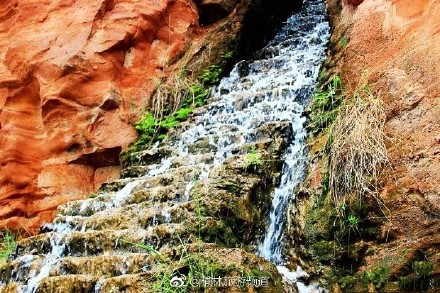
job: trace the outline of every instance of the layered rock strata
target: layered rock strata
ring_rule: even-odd
[[[150,101],[150,97],[161,80],[179,70],[190,57],[200,51],[205,37],[209,31],[213,30],[212,23],[218,21],[234,11],[239,1],[192,1],[188,0],[168,1],[103,0],[95,1],[37,1],[27,2],[10,0],[3,1],[0,11],[0,229],[5,226],[17,230],[35,231],[41,223],[51,219],[57,206],[68,201],[79,199],[97,190],[102,183],[119,177],[119,152],[133,141],[137,135],[132,124]],[[223,39],[236,37],[240,24],[238,15],[245,13],[243,9],[234,14],[223,34],[218,33],[216,41],[220,44]],[[200,12],[205,29],[201,29],[199,21]],[[209,49],[217,47],[214,42]],[[210,58],[205,58],[201,63],[207,62]]]

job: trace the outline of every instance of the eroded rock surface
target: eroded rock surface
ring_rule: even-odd
[[[371,75],[370,79],[378,94],[385,101],[388,120],[385,127],[386,135],[390,138],[388,142],[388,152],[391,162],[391,168],[384,177],[385,184],[381,195],[395,210],[397,227],[396,236],[409,237],[407,232],[415,233],[420,241],[438,245],[440,240],[437,233],[424,235],[419,228],[420,223],[426,223],[426,231],[440,227],[440,152],[440,68],[436,65],[440,64],[440,1],[436,0],[416,1],[366,1],[351,15],[352,27],[347,36],[350,40],[343,65],[345,78],[349,81],[359,80],[363,74]]]
[[[332,37],[334,55],[328,63],[328,69],[341,74],[346,95],[350,97],[359,86],[366,83],[375,95],[383,101],[387,119],[385,126],[386,144],[390,162],[377,180],[380,203],[372,196],[366,196],[359,224],[361,232],[349,238],[350,252],[337,252],[341,247],[332,238],[343,230],[324,218],[332,217],[332,200],[325,197],[328,182],[326,164],[325,136],[314,141],[312,162],[305,185],[308,189],[297,206],[300,216],[297,225],[304,228],[296,239],[301,241],[301,234],[305,235],[310,255],[331,267],[332,281],[342,286],[342,292],[353,290],[352,284],[360,285],[364,281],[362,290],[366,290],[365,278],[361,280],[364,272],[380,274],[377,269],[389,270],[387,284],[374,284],[385,290],[410,291],[437,292],[440,278],[439,256],[440,204],[440,68],[440,0],[414,1],[365,1],[356,7],[352,5],[355,1],[338,1],[328,0],[328,4],[335,31]],[[418,274],[416,266],[422,264],[430,267],[422,278]],[[348,275],[347,279],[341,279],[339,274]],[[337,286],[334,292],[340,292],[341,288]]]
[[[183,65],[175,62],[185,53],[197,52],[206,31],[199,28],[199,10],[209,4],[203,2],[198,6],[190,0],[137,1],[133,0],[115,1],[108,0],[90,1],[27,1],[8,0],[2,2],[0,12],[0,228],[7,226],[14,229],[26,229],[32,232],[42,223],[51,219],[57,205],[81,198],[95,190],[104,182],[117,178],[120,172],[118,153],[136,138],[136,133],[131,124],[148,103],[151,95],[162,78]],[[238,1],[218,1],[222,12],[212,21],[217,21],[231,12]],[[228,33],[235,35],[238,25],[228,27]]]

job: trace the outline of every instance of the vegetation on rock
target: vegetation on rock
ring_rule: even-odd
[[[385,122],[385,114],[382,102],[378,98],[373,95],[367,85],[362,85],[360,89],[356,91],[351,99],[344,104],[341,112],[336,119],[331,129],[330,140],[331,145],[329,167],[329,184],[335,206],[341,214],[345,215],[345,207],[353,202],[355,204],[361,204],[366,194],[375,197],[381,204],[381,201],[377,195],[377,180],[383,167],[388,161],[387,150],[385,144],[384,126]]]
[[[132,147],[134,151],[158,141],[163,140],[168,130],[172,128],[181,122],[185,121],[196,107],[203,106],[209,94],[209,89],[203,87],[203,85],[190,79],[177,77],[178,82],[172,83],[172,86],[160,84],[157,88],[154,103],[153,110],[145,112],[140,120],[135,123],[135,127],[138,132],[139,136],[137,140]],[[175,100],[170,101],[171,98]]]
[[[335,74],[329,82],[317,88],[312,98],[310,109],[308,129],[311,134],[315,136],[319,135],[320,133],[329,129],[329,128],[336,118],[340,110],[340,107],[344,100],[344,93],[341,87],[341,81],[339,75]],[[321,79],[325,77],[322,74]]]
[[[15,247],[16,245],[16,235],[6,228],[5,230],[1,231],[0,234],[0,265],[5,262],[6,262],[9,256]]]

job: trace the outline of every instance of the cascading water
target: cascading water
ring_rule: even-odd
[[[325,46],[329,38],[329,26],[326,20],[324,4],[317,1],[305,1],[305,6],[303,10],[289,19],[280,33],[272,40],[264,51],[274,51],[286,60],[285,65],[290,64],[295,71],[295,81],[302,81],[301,89],[295,89],[293,98],[303,106],[308,102],[311,94],[310,88],[314,86],[320,65],[324,58]],[[291,125],[298,125],[294,141],[288,148],[284,156],[285,161],[282,174],[281,184],[275,191],[269,218],[269,226],[263,240],[258,249],[258,254],[276,264],[279,272],[283,275],[286,280],[297,285],[299,292],[322,292],[316,285],[307,286],[297,280],[307,274],[298,266],[296,272],[290,272],[283,264],[282,252],[283,248],[283,232],[286,208],[290,200],[294,199],[294,190],[301,183],[305,170],[305,139],[307,134],[301,120],[293,120]],[[285,48],[285,42],[294,44]],[[292,65],[289,59],[294,60]]]
[[[280,34],[275,37],[265,50],[273,52],[274,48],[279,57],[285,60],[284,66],[292,66],[295,70],[294,81],[301,80],[301,88],[294,90],[293,98],[302,105],[306,104],[309,98],[321,63],[324,57],[325,45],[329,37],[329,27],[325,19],[325,9],[322,3],[312,3],[318,1],[306,1],[304,10],[291,17],[287,22]],[[303,120],[295,120],[291,123],[297,126],[295,138],[284,155],[285,162],[280,186],[276,188],[269,219],[269,227],[258,250],[260,255],[274,263],[282,264],[282,251],[283,245],[282,236],[285,214],[285,209],[288,203],[293,197],[294,190],[302,180],[305,169],[305,138],[307,134],[303,126]],[[284,47],[286,42],[292,42],[293,46]]]
[[[44,258],[38,260],[40,265],[34,267],[29,264],[40,256],[25,254],[14,258],[19,270],[11,272],[11,279],[24,284],[16,291],[31,293],[35,292],[43,278],[47,277],[52,268],[72,251],[73,233],[85,233],[96,230],[94,224],[90,222],[90,214],[102,212],[111,217],[114,213],[118,218],[135,200],[134,193],[139,190],[151,188],[150,183],[153,179],[172,170],[176,162],[192,168],[197,173],[187,178],[183,196],[175,197],[169,207],[153,202],[154,216],[150,226],[145,229],[140,227],[134,232],[141,238],[158,223],[160,217],[162,222],[171,225],[173,221],[173,210],[191,201],[191,191],[198,181],[207,180],[213,168],[221,165],[234,154],[239,152],[244,145],[253,143],[257,140],[260,127],[272,123],[290,123],[294,137],[285,151],[283,156],[284,164],[280,184],[274,193],[267,231],[258,249],[258,254],[278,265],[283,265],[283,230],[286,207],[303,175],[305,167],[305,118],[303,114],[304,108],[311,97],[321,64],[325,57],[326,46],[329,36],[329,28],[325,14],[325,7],[321,0],[305,0],[303,10],[289,19],[275,38],[250,61],[241,62],[236,65],[228,77],[223,79],[214,93],[208,106],[194,113],[191,123],[181,125],[177,137],[166,141],[169,152],[161,161],[146,167],[145,175],[132,180],[119,191],[102,195],[97,198],[70,203],[70,209],[75,211],[75,216],[58,216],[53,224],[46,225],[46,229],[53,231],[48,235],[51,248]],[[212,160],[204,160],[201,154],[195,154],[190,151],[190,146],[201,140],[206,141],[212,150]],[[299,268],[295,273],[289,272],[285,267],[279,266],[279,272],[295,283],[298,276],[305,273]],[[132,266],[128,257],[120,269],[121,274],[125,274],[126,268]],[[94,291],[99,293],[104,283],[100,281],[95,284]],[[298,289],[302,292],[309,290],[304,284],[297,282]],[[116,241],[115,248],[124,232],[115,232]],[[141,216],[143,212],[140,208],[136,215]],[[88,255],[86,246],[82,255]],[[5,281],[0,278],[0,287]]]

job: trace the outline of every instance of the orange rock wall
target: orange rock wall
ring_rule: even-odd
[[[388,218],[381,227],[381,240],[371,254],[365,257],[365,269],[372,270],[382,263],[384,258],[399,259],[402,251],[419,251],[426,254],[426,258],[436,264],[440,264],[440,255],[438,251],[440,240],[440,220],[440,27],[440,0],[366,0],[358,6],[348,5],[343,1],[339,25],[336,29],[348,40],[348,45],[343,49],[343,57],[339,65],[347,92],[356,88],[361,80],[368,81],[371,90],[384,101],[387,118],[385,133],[388,138],[386,142],[390,164],[385,169],[379,180],[381,186],[380,195],[385,206],[384,211]],[[393,274],[401,274],[405,269],[405,263],[397,262],[393,267]],[[408,254],[409,264],[416,257]],[[440,273],[436,265],[436,275]]]
[[[5,226],[35,230],[41,222],[51,219],[56,206],[64,202],[81,198],[97,189],[102,182],[119,177],[118,153],[136,138],[136,132],[130,124],[145,106],[170,61],[185,52],[198,30],[198,11],[191,0],[36,0],[32,1],[2,0],[0,6],[0,229]]]
[[[386,104],[388,120],[386,127],[387,134],[390,138],[388,145],[390,157],[395,168],[394,177],[390,182],[396,182],[399,189],[419,188],[440,208],[440,90],[440,0],[420,0],[416,1],[404,0],[369,0],[356,7],[345,6],[341,16],[352,24],[346,36],[349,40],[342,66],[345,80],[354,88],[362,76],[366,76],[373,87]]]

